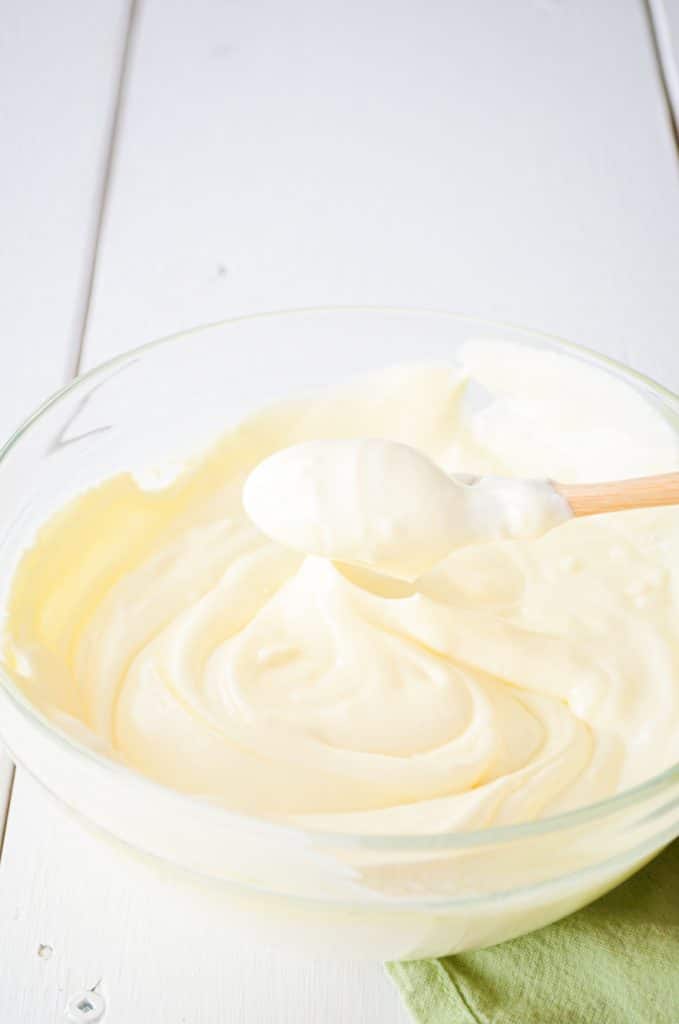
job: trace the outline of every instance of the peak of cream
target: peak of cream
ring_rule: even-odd
[[[440,562],[456,548],[497,539],[535,537],[570,518],[569,506],[546,481],[496,477],[450,476],[415,447],[385,439],[363,438],[309,441],[286,448],[266,458],[250,474],[243,490],[243,503],[247,513],[260,530],[275,541],[298,552],[365,566],[389,576],[413,581]]]

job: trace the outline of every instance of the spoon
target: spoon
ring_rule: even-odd
[[[679,504],[679,472],[669,473],[645,477],[586,484],[564,484],[551,481],[552,489],[568,503],[573,515],[577,517],[603,513],[641,508],[665,506]]]
[[[256,466],[246,481],[242,496],[246,512],[263,533],[280,543],[299,552],[367,568],[387,576],[412,582],[459,547],[498,539],[537,537],[570,518],[627,509],[679,503],[679,473],[629,480],[588,484],[563,484],[546,480],[526,480],[493,476],[449,475],[419,450],[387,439],[365,439],[306,441],[275,453]]]

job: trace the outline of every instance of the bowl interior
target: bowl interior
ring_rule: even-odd
[[[473,339],[503,340],[562,353],[626,381],[679,429],[679,401],[663,388],[628,369],[578,347],[525,329],[435,312],[370,309],[327,309],[263,315],[203,327],[135,349],[85,375],[50,401],[7,444],[0,459],[0,483],[5,500],[0,511],[0,578],[6,593],[16,561],[41,523],[69,497],[122,469],[153,477],[158,485],[175,472],[178,463],[264,405],[319,392],[361,374],[390,365],[412,362],[451,364],[461,343]],[[455,837],[401,836],[406,847],[496,841],[569,824],[612,811],[678,778],[679,765],[662,775],[608,800],[555,818]],[[44,722],[3,673],[2,684],[26,714]],[[100,757],[71,736],[63,741],[85,757]],[[374,846],[381,837],[353,837]],[[399,837],[382,837],[392,845]]]

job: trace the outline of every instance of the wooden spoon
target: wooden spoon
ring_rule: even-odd
[[[575,517],[637,508],[654,507],[679,504],[679,472],[638,478],[589,484],[564,484],[552,482],[553,489],[566,500]]]
[[[262,532],[280,544],[298,552],[361,567],[400,580],[413,581],[446,558],[456,548],[500,539],[537,537],[570,518],[618,510],[679,503],[679,473],[637,479],[591,484],[563,484],[541,479],[520,479],[491,476],[450,475],[418,449],[383,438],[351,438],[308,441],[274,452],[252,470],[243,489],[243,502],[246,512]]]

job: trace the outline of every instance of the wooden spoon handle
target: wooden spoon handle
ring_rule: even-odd
[[[580,516],[645,507],[652,507],[679,504],[679,473],[666,474],[640,478],[583,485],[579,484],[567,485],[553,482],[554,490],[568,502],[575,516]]]

